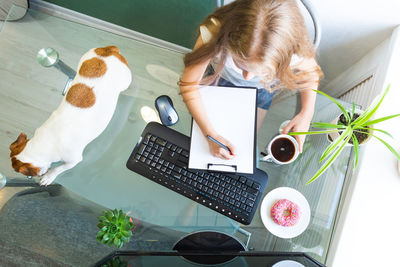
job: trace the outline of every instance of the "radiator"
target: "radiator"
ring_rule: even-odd
[[[348,89],[338,97],[340,99],[347,102],[353,102],[361,107],[361,109],[366,109],[373,99],[377,93],[378,92],[374,92],[375,74],[371,74],[360,82],[357,83],[352,87]]]

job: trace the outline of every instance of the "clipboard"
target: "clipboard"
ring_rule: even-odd
[[[236,154],[235,158],[231,160],[227,160],[214,157],[210,152],[207,139],[202,133],[196,122],[192,119],[190,151],[188,168],[194,170],[204,170],[216,172],[225,172],[237,174],[254,174],[256,163],[256,133],[257,111],[257,88],[249,87],[233,87],[205,86],[198,89],[207,115],[216,132],[228,140],[235,146]]]

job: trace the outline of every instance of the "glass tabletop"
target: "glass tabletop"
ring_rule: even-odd
[[[242,234],[249,239],[249,248],[256,250],[305,252],[320,261],[325,262],[346,174],[352,169],[349,165],[351,149],[346,148],[336,162],[317,180],[309,185],[305,185],[319,167],[318,160],[328,142],[325,135],[307,137],[302,153],[293,164],[280,166],[270,163],[260,162],[258,166],[270,176],[264,195],[278,187],[291,187],[301,192],[307,199],[311,209],[311,221],[306,231],[296,238],[284,239],[273,236],[264,226],[258,209],[251,225],[245,226],[149,180],[127,169],[126,162],[148,121],[157,119],[154,102],[157,96],[165,94],[170,96],[179,115],[179,122],[171,128],[189,136],[192,119],[179,93],[177,82],[183,69],[183,54],[149,43],[69,21],[34,10],[29,10],[23,19],[16,22],[4,22],[1,27],[0,38],[0,96],[1,141],[0,149],[2,173],[8,177],[25,178],[13,171],[10,165],[8,147],[21,132],[25,132],[29,138],[59,104],[62,98],[61,93],[68,78],[54,68],[45,68],[36,63],[36,54],[42,47],[51,47],[58,51],[62,61],[75,70],[81,56],[91,48],[118,45],[122,55],[126,57],[133,74],[133,81],[130,87],[120,95],[114,115],[108,126],[101,135],[89,144],[84,151],[83,161],[57,178],[56,182],[85,198],[110,209],[119,208],[138,220],[184,232],[209,229],[235,234]],[[299,107],[299,95],[291,95],[274,101],[257,136],[258,151],[264,151],[267,144],[278,132],[280,124],[294,116]],[[318,95],[313,121],[328,122],[340,113],[334,104]]]

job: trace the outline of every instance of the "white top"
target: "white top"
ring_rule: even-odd
[[[237,67],[232,58],[231,54],[228,54],[225,65],[220,74],[221,77],[237,86],[244,86],[262,88],[266,87],[260,82],[265,78],[258,76],[256,76],[249,80],[245,80],[242,75],[242,70]],[[205,25],[200,25],[200,35],[204,44],[210,41],[212,37],[211,33]],[[294,54],[291,59],[290,66],[294,66],[301,62],[304,58],[297,56],[299,55]],[[215,69],[218,65],[219,61],[217,57],[216,59],[212,60],[211,64]],[[279,79],[275,78],[271,83],[271,86],[279,82]],[[213,20],[212,23],[216,24]]]

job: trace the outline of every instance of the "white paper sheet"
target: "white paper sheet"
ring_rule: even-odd
[[[189,163],[189,168],[200,169],[208,169],[208,163],[217,164],[236,165],[236,172],[240,173],[253,173],[254,169],[254,153],[256,110],[256,99],[257,89],[230,87],[226,87],[207,86],[199,89],[207,115],[216,132],[228,140],[235,146],[236,156],[230,160],[226,160],[214,157],[210,152],[206,137],[202,133],[197,123],[193,120],[193,125],[191,137],[191,141]],[[233,168],[224,166],[212,165],[209,169],[220,171],[235,172]]]

